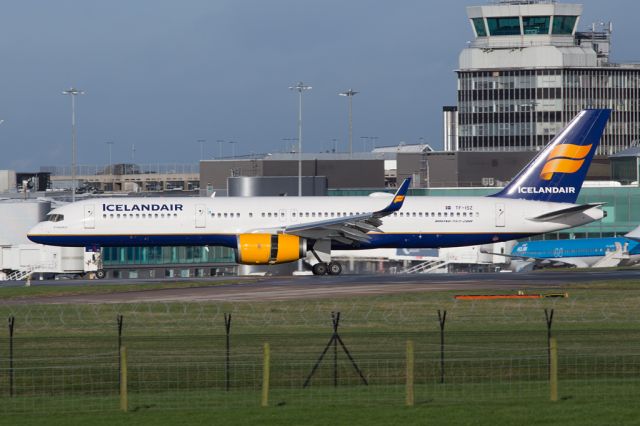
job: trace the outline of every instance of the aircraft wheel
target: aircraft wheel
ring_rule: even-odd
[[[101,269],[100,269],[95,272],[95,274],[96,278],[100,279],[104,279],[106,277],[106,273],[105,270]]]
[[[328,274],[331,275],[340,275],[342,271],[342,267],[340,263],[336,262],[330,262],[328,265]]]
[[[322,262],[315,264],[312,269],[314,275],[323,275],[327,274],[328,268],[327,264],[323,262]]]

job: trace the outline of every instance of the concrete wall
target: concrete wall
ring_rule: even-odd
[[[302,176],[327,176],[329,188],[384,188],[384,160],[380,159],[372,160],[321,160],[302,160]],[[202,161],[200,175],[202,189],[210,188],[214,190],[227,189],[227,178],[234,176],[298,176],[298,162],[294,160],[261,160],[212,160]]]
[[[423,154],[398,154],[398,182],[407,177],[420,176],[421,183],[414,182],[414,187],[469,187],[492,186],[511,181],[531,160],[538,153],[534,152],[478,152],[461,151],[457,152],[435,152]],[[605,156],[595,156],[587,174],[587,180],[599,180],[606,181],[611,180],[610,160]],[[493,179],[493,185],[483,182],[483,178]]]

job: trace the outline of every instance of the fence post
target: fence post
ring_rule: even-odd
[[[550,399],[553,403],[558,401],[558,361],[557,342],[555,337],[551,337],[550,341]]]
[[[414,406],[414,345],[412,340],[407,340],[406,345],[406,397],[405,406]]]
[[[127,375],[127,351],[125,345],[120,348],[120,379],[120,407],[121,411],[128,412],[128,398]]]
[[[441,311],[437,310],[440,327],[440,368],[441,374],[440,383],[444,384],[445,380],[445,356],[444,352],[445,340],[444,332],[447,312],[446,310]]]
[[[123,317],[120,313],[117,316],[118,339],[118,373],[119,381],[120,381],[121,365],[121,357],[122,339]],[[120,382],[119,383],[120,386]]]
[[[9,316],[8,320],[9,334],[9,391],[10,397],[14,397],[14,369],[13,365],[14,361],[13,348],[13,340],[14,332],[15,316]]]
[[[261,404],[262,407],[268,407],[269,392],[270,372],[270,350],[269,343],[264,343],[263,354],[263,370]]]
[[[230,391],[230,334],[231,318],[231,314],[224,313],[224,317],[226,334],[226,347],[225,370],[225,387],[226,391]]]
[[[554,312],[554,308],[549,311],[545,308],[544,313],[545,311],[545,316],[547,327],[547,335],[548,357],[548,370],[549,378],[551,378],[551,345],[552,327]]]

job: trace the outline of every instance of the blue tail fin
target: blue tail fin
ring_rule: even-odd
[[[567,203],[575,203],[590,164],[598,146],[606,124],[611,113],[611,109],[590,109],[581,111],[503,190],[492,196],[496,197]]]

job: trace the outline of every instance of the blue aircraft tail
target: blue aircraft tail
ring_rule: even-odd
[[[588,109],[580,112],[503,190],[491,196],[495,197],[566,203],[575,203],[590,164],[598,146],[606,124],[611,113],[611,109]]]

